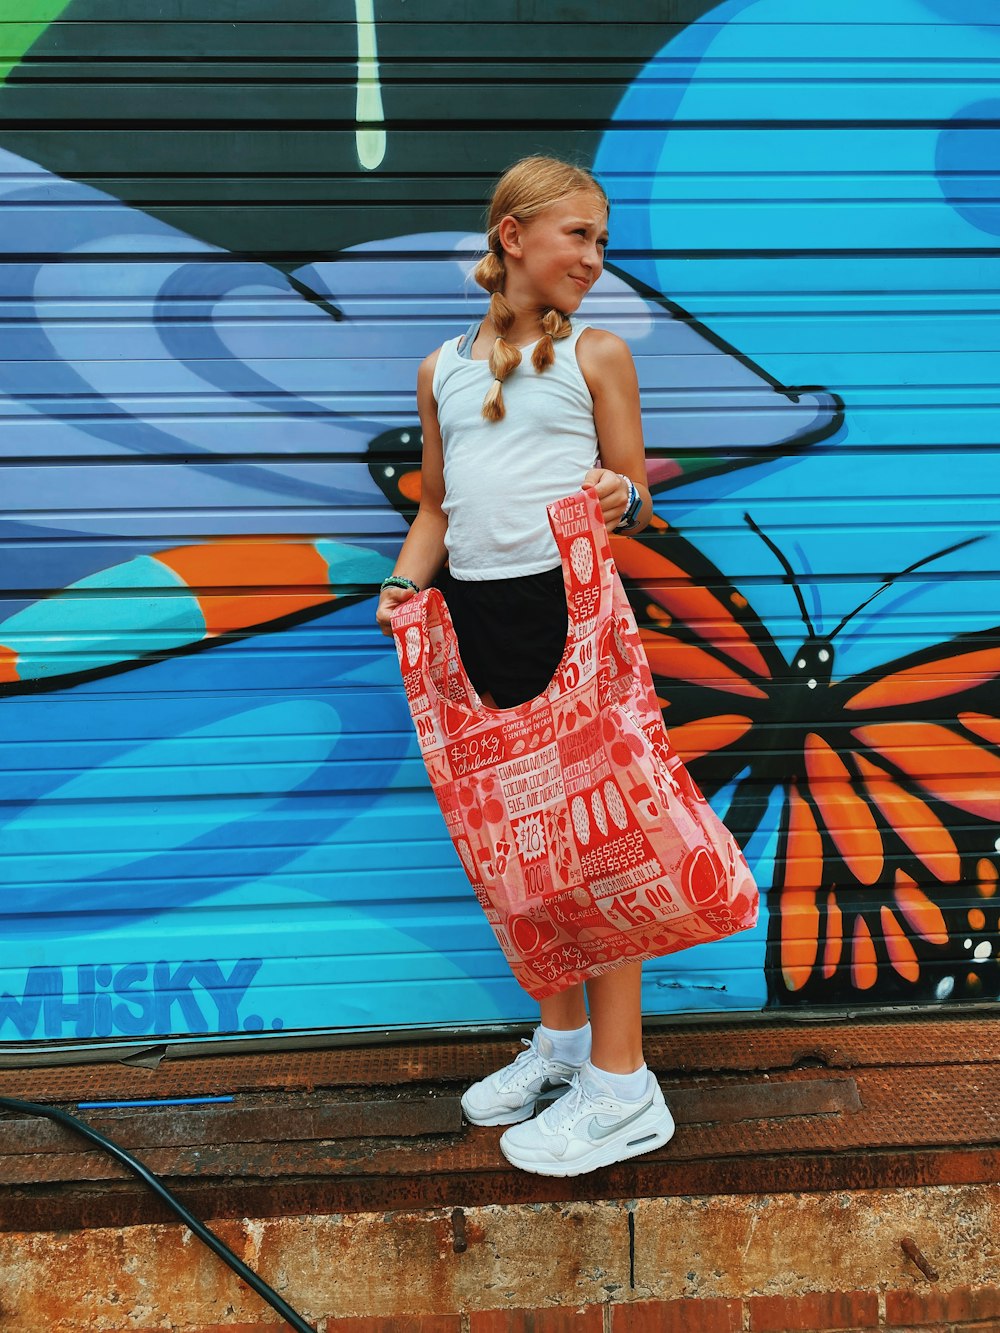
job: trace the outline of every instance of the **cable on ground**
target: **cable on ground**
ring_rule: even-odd
[[[58,1108],[0,1096],[0,1107],[19,1113],[45,1117],[74,1131],[109,1153],[141,1179],[180,1219],[188,1228],[299,1333],[316,1333],[316,1329],[305,1321],[282,1297],[251,1269],[217,1236],[179,1201],[155,1174],[118,1144],[83,1121]]]

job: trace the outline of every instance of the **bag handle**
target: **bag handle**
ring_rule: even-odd
[[[410,598],[392,613],[391,625],[407,696],[411,702],[423,696],[476,711],[477,696],[461,661],[457,638],[446,600],[438,588],[431,586]],[[442,672],[449,657],[453,658],[456,668],[447,674],[447,685],[457,689],[460,697],[456,697],[436,682],[432,670],[433,665],[440,665]],[[436,625],[431,625],[431,607],[436,614]]]
[[[547,505],[546,509],[551,530],[561,553],[569,555],[574,538],[589,530],[603,567],[610,552],[610,544],[596,489],[588,487],[559,499]]]
[[[581,548],[573,548],[585,532],[593,544],[593,555],[600,586],[600,603],[597,611],[596,644],[598,655],[598,704],[602,707],[607,703],[619,703],[628,698],[642,680],[641,664],[636,660],[636,645],[642,653],[632,611],[613,560],[610,541],[595,488],[586,488],[548,506],[549,520],[562,557],[567,586],[567,597],[571,621],[579,600],[574,597],[573,578],[579,572]]]
[[[547,505],[548,520],[560,554],[567,605],[569,636],[577,640],[596,632],[599,636],[610,613],[613,581],[613,566],[607,532],[596,490],[587,487]]]

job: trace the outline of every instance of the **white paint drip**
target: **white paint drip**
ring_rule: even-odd
[[[386,152],[386,131],[377,123],[385,121],[379,78],[374,7],[374,0],[355,0],[358,49],[358,67],[356,113],[356,145],[359,162],[366,170],[373,170],[381,164]]]

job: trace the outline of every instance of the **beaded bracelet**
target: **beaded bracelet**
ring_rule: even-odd
[[[416,583],[402,576],[393,574],[384,578],[380,586],[380,592],[388,588],[396,588],[419,593],[420,589]]]

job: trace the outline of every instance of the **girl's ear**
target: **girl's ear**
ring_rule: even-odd
[[[515,258],[522,258],[521,231],[520,223],[512,215],[507,215],[499,223],[497,227],[497,235],[504,252]]]

